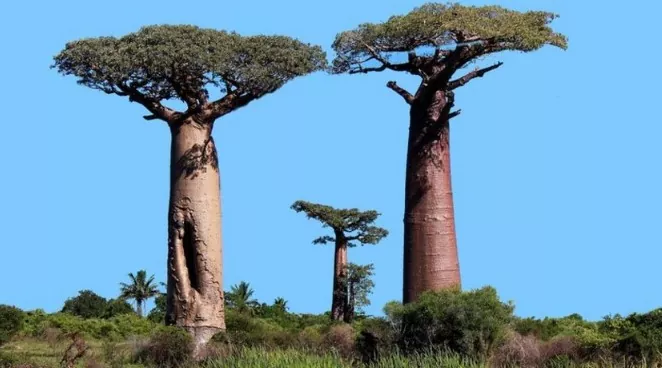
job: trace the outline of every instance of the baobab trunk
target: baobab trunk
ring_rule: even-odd
[[[212,124],[202,124],[190,119],[179,125],[172,127],[171,164],[171,187],[168,225],[169,229],[167,323],[185,328],[194,338],[196,355],[215,333],[225,329],[222,287],[222,259],[220,193],[220,180],[216,150],[211,136]]]
[[[407,158],[404,227],[404,267],[403,302],[407,303],[416,300],[422,292],[461,286],[455,227],[451,179],[449,123],[444,107],[446,99],[442,92],[437,92],[430,106],[412,105]]]
[[[344,319],[347,302],[346,272],[348,260],[347,259],[347,243],[342,232],[336,232],[334,263],[333,292],[331,314],[332,320],[341,321]]]

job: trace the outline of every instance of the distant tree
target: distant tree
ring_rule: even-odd
[[[148,278],[145,270],[139,270],[136,275],[129,273],[130,283],[120,283],[121,289],[121,297],[125,299],[134,300],[136,304],[136,312],[139,316],[143,317],[143,307],[145,302],[159,294],[159,292],[153,275]]]
[[[253,309],[257,307],[259,304],[256,299],[253,298],[254,290],[250,286],[250,284],[242,280],[239,284],[231,286],[231,290],[226,296],[229,306],[234,309],[241,313],[252,313]]]
[[[0,305],[0,346],[1,346],[10,341],[23,327],[25,318],[25,313],[21,310],[13,306],[5,305]]]
[[[167,301],[167,294],[163,293],[159,293],[155,298],[155,307],[149,312],[147,317],[150,321],[163,324],[165,321]]]
[[[273,305],[276,309],[283,312],[287,312],[288,308],[287,304],[288,304],[287,300],[281,297],[279,297],[275,299]]]
[[[374,264],[362,265],[358,265],[350,262],[347,266],[346,276],[347,294],[348,295],[347,306],[345,310],[344,321],[347,323],[351,323],[354,319],[356,311],[363,312],[362,307],[370,305],[370,301],[368,297],[371,294],[374,287],[374,283],[371,278],[374,274]]]
[[[81,290],[77,296],[66,300],[62,309],[61,312],[79,316],[83,318],[104,318],[107,312],[108,302],[106,298],[102,297],[90,290]]]
[[[553,31],[549,25],[557,16],[549,12],[533,11],[523,13],[496,6],[465,6],[457,4],[427,3],[402,16],[393,16],[383,23],[366,23],[353,30],[340,33],[332,44],[337,56],[333,63],[333,72],[338,73],[358,74],[388,70],[402,72],[420,77],[420,84],[413,94],[391,81],[385,85],[398,94],[409,106],[410,117],[405,186],[404,241],[404,267],[403,302],[413,301],[424,291],[460,286],[460,277],[451,182],[450,145],[450,120],[459,115],[461,110],[452,111],[455,101],[455,90],[501,66],[502,62],[483,68],[478,68],[454,79],[455,74],[485,56],[504,51],[533,51],[545,45],[551,45],[565,49],[567,45],[566,37]]]
[[[326,68],[326,56],[322,49],[285,36],[242,36],[236,33],[185,25],[153,25],[122,37],[100,37],[69,42],[55,58],[54,66],[60,73],[77,77],[79,84],[110,94],[124,97],[145,107],[149,113],[144,119],[164,121],[170,129],[172,139],[171,152],[170,199],[168,219],[168,301],[167,323],[184,327],[195,336],[196,350],[208,341],[214,332],[225,328],[222,286],[220,184],[217,152],[212,135],[214,121],[276,91],[290,80]],[[177,111],[164,102],[175,99],[185,103],[185,110]],[[220,92],[218,99],[211,98],[213,90]]]
[[[127,314],[132,314],[136,313],[131,305],[125,300],[121,298],[116,299],[111,299],[107,301],[106,310],[104,314],[104,318],[111,318],[118,315]]]
[[[319,220],[324,226],[333,229],[333,236],[325,235],[314,240],[312,244],[326,244],[332,241],[335,245],[333,287],[331,313],[331,318],[339,321],[345,318],[348,296],[345,281],[348,261],[347,254],[347,249],[359,245],[376,244],[388,235],[388,230],[372,225],[380,214],[376,210],[362,211],[355,208],[349,209],[337,209],[330,206],[303,201],[297,201],[290,207],[296,211],[305,213],[309,219]]]

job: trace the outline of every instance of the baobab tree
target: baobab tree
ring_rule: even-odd
[[[430,3],[417,8],[404,16],[394,16],[381,24],[366,23],[353,30],[340,33],[332,45],[337,54],[333,62],[333,72],[355,74],[386,71],[404,72],[420,77],[420,84],[413,94],[392,81],[385,84],[408,104],[410,116],[405,186],[404,239],[404,269],[403,302],[413,301],[424,291],[461,286],[451,182],[449,122],[460,114],[460,110],[454,110],[456,89],[502,66],[501,62],[471,71],[456,77],[457,73],[484,56],[510,50],[530,52],[549,44],[564,49],[568,46],[566,37],[552,30],[550,24],[557,16],[551,13],[538,11],[518,12],[495,6],[482,7]]]
[[[372,225],[381,214],[374,210],[362,211],[355,208],[349,209],[337,209],[330,206],[303,201],[297,201],[290,207],[298,213],[302,212],[306,214],[308,219],[314,219],[322,223],[323,227],[331,228],[334,236],[324,235],[313,240],[313,244],[335,243],[333,284],[331,318],[341,322],[345,317],[348,305],[347,282],[347,272],[348,262],[347,249],[359,245],[376,244],[388,235],[388,230]]]
[[[212,135],[213,124],[216,120],[278,89],[290,79],[326,68],[325,54],[321,49],[284,36],[259,36],[243,37],[236,33],[184,25],[156,25],[146,27],[120,38],[104,37],[85,39],[67,43],[65,48],[56,56],[54,66],[62,74],[76,76],[79,84],[110,94],[124,97],[145,107],[149,114],[143,117],[147,120],[161,120],[167,124],[171,132],[170,198],[168,218],[168,252],[167,323],[183,327],[193,334],[198,348],[218,331],[225,328],[223,307],[220,184],[217,154]],[[180,100],[186,107],[178,110],[166,104],[167,100]],[[211,98],[210,88],[221,94],[219,98]]]

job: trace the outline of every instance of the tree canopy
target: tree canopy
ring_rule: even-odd
[[[415,9],[406,15],[393,16],[383,23],[363,23],[356,29],[340,33],[336,38],[332,48],[338,53],[333,62],[333,72],[338,73],[363,73],[388,70],[405,71],[421,77],[425,82],[450,78],[455,71],[481,56],[501,51],[511,50],[527,52],[535,50],[547,44],[566,49],[567,41],[565,36],[552,30],[550,23],[558,16],[552,13],[539,11],[518,12],[498,6],[465,6],[454,3],[445,4],[429,3]],[[388,86],[402,95],[409,103],[413,97],[406,95],[391,81]],[[406,62],[402,57],[397,61],[393,61],[401,53],[407,53]],[[489,68],[495,69],[501,64]]]
[[[344,236],[348,242],[347,246],[354,247],[357,245],[355,241],[361,244],[377,244],[380,240],[388,235],[388,230],[371,225],[381,213],[373,210],[365,211],[361,211],[355,208],[349,209],[336,209],[330,206],[303,201],[299,200],[290,207],[298,213],[302,212],[306,214],[309,219],[314,219],[320,221],[324,227],[329,227],[333,229],[335,234]],[[313,241],[314,244],[325,244],[329,242],[334,242],[337,238],[330,236],[322,236]]]
[[[162,119],[167,121],[202,113],[208,118],[215,119],[264,95],[273,92],[293,78],[322,69],[326,66],[326,55],[319,46],[313,46],[285,36],[242,36],[237,33],[211,29],[205,29],[190,25],[154,25],[143,27],[139,31],[119,38],[111,37],[88,38],[67,43],[64,49],[54,57],[54,66],[61,74],[77,76],[79,84],[111,94],[128,97],[131,101],[142,103],[152,114],[145,119]],[[179,99],[188,105],[186,112],[177,112],[163,105],[162,100]],[[224,94],[221,98],[211,102],[208,87],[214,87]]]

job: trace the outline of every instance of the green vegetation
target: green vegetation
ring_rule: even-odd
[[[242,282],[227,293],[234,302],[228,304],[226,319],[227,330],[214,336],[203,352],[200,363],[191,359],[191,337],[182,330],[164,325],[162,318],[142,318],[132,311],[106,318],[89,317],[63,312],[49,314],[41,310],[24,312],[14,307],[0,306],[0,331],[6,344],[0,350],[0,367],[59,367],[65,355],[78,367],[336,367],[577,367],[652,367],[662,363],[662,308],[641,314],[608,316],[599,321],[587,321],[577,314],[561,318],[521,318],[513,315],[514,304],[502,302],[494,288],[488,287],[470,291],[448,290],[424,293],[418,301],[404,305],[395,301],[387,304],[382,317],[359,315],[349,324],[329,319],[329,312],[318,315],[289,313],[284,298],[278,298],[271,304],[261,303],[253,297],[254,291],[247,282]],[[150,312],[150,316],[162,315],[162,301],[157,301],[157,306]],[[99,300],[90,291],[81,300]]]
[[[6,305],[0,305],[0,346],[7,342],[23,328],[24,313],[19,309],[15,307]]]

